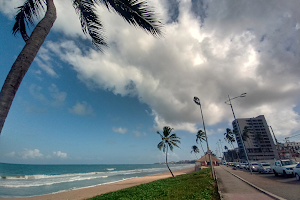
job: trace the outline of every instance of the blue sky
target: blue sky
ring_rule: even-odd
[[[299,117],[299,92],[300,88],[299,75],[300,46],[299,41],[300,17],[296,8],[300,6],[298,1],[283,2],[279,1],[250,2],[246,1],[223,1],[219,4],[212,1],[149,1],[150,5],[154,6],[158,16],[165,24],[163,37],[156,38],[135,27],[128,25],[122,18],[99,7],[109,48],[105,48],[103,54],[93,47],[88,37],[82,34],[78,18],[69,0],[56,1],[58,17],[51,31],[26,75],[17,93],[0,137],[0,162],[39,164],[95,164],[150,163],[164,161],[164,154],[157,149],[160,138],[155,131],[161,131],[163,126],[170,125],[181,139],[180,149],[175,149],[169,156],[169,160],[190,160],[196,157],[189,152],[195,143],[195,132],[202,127],[200,111],[193,101],[193,96],[198,96],[201,101],[211,149],[215,152],[218,148],[216,144],[220,138],[224,147],[223,134],[233,119],[230,107],[224,103],[229,95],[233,97],[246,92],[247,98],[233,100],[233,105],[238,118],[264,116],[281,142],[287,136],[298,133],[300,128]],[[15,37],[10,33],[14,23],[15,7],[22,5],[22,0],[0,1],[0,45],[0,83],[3,83],[10,68],[25,43],[20,36]]]

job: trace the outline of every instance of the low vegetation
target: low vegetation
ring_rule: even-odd
[[[162,179],[145,184],[140,185],[125,189],[101,195],[90,199],[91,200],[155,200],[164,200],[168,199],[177,200],[183,199],[187,200],[220,200],[218,192],[217,187],[211,176],[211,172],[209,168],[206,168],[194,173],[186,174],[177,176],[173,178]]]

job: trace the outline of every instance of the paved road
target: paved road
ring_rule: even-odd
[[[224,200],[272,200],[274,199],[270,197],[257,190],[241,180],[229,173],[227,171],[220,167],[214,167],[217,177],[218,181],[219,191],[221,191],[221,199]]]
[[[282,176],[277,177],[276,178],[274,174],[260,174],[257,172],[253,172],[252,176],[249,171],[245,170],[233,170],[232,167],[227,167],[223,165],[220,167],[231,172],[257,186],[265,190],[283,198],[290,200],[299,200],[300,198],[300,181],[297,181],[294,177],[288,178],[286,178]]]

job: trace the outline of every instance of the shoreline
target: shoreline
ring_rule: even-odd
[[[90,198],[103,194],[123,189],[131,187],[142,184],[148,183],[156,180],[168,178],[173,176],[169,172],[165,172],[159,174],[147,176],[128,179],[125,180],[112,183],[105,184],[83,188],[51,194],[47,194],[39,196],[19,198],[0,198],[0,200],[64,200],[68,199],[77,200],[81,200]],[[194,168],[189,168],[176,171],[173,172],[174,176],[194,172],[196,168],[192,167]]]

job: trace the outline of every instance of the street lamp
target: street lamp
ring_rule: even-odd
[[[245,153],[246,158],[249,166],[250,172],[252,175],[252,171],[248,157],[248,155],[245,148],[243,140],[241,134],[240,128],[237,120],[236,119],[233,109],[232,105],[231,100],[241,97],[241,98],[246,96],[246,93],[242,93],[242,94],[233,98],[230,98],[229,94],[228,97],[229,100],[225,102],[225,104],[230,105],[232,110],[233,115],[238,128],[238,132],[243,148],[243,149]]]
[[[207,153],[209,156],[210,163],[212,174],[214,180],[216,180],[215,177],[212,163],[211,156],[211,152],[209,148],[207,134],[206,132],[204,120],[201,106],[200,99],[198,97],[194,97],[194,102],[201,107],[200,108],[202,118],[204,131],[206,139],[207,149]]]

